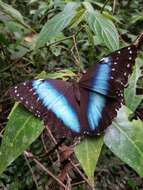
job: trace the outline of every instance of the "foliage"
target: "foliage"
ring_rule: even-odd
[[[7,129],[4,135],[1,146],[0,159],[1,160],[0,165],[0,169],[1,173],[4,171],[7,166],[8,165],[24,151],[40,134],[43,129],[43,122],[36,118],[31,114],[27,113],[24,109],[19,106],[15,105],[15,106],[12,110],[9,117],[9,121],[7,125]]]
[[[98,159],[99,159],[99,157],[103,143],[103,136],[96,138],[87,138],[84,140],[79,144],[75,147],[75,153],[78,159],[86,173],[87,176],[93,180],[94,180],[94,173]]]
[[[141,12],[143,7],[140,1],[120,1],[120,3],[115,1],[92,0],[88,1],[80,1],[52,0],[48,1],[40,0],[20,1],[4,2],[0,0],[0,56],[1,62],[0,69],[1,89],[1,94],[4,95],[0,100],[2,104],[2,109],[6,104],[6,110],[10,110],[11,101],[6,93],[10,86],[21,81],[36,77],[40,73],[42,78],[59,78],[65,80],[73,79],[78,80],[81,72],[84,68],[94,64],[96,60],[100,58],[105,54],[111,52],[120,47],[126,45],[135,39],[135,38],[143,29],[143,21]],[[111,151],[123,161],[131,167],[141,176],[143,175],[142,150],[142,140],[141,142],[143,122],[139,120],[129,121],[138,107],[142,107],[143,97],[140,95],[136,95],[136,88],[142,88],[143,82],[141,79],[141,71],[143,59],[142,55],[140,54],[133,73],[129,81],[129,85],[125,92],[125,105],[128,107],[122,107],[112,124],[106,132],[104,137],[93,139],[88,138],[83,140],[80,144],[75,147],[75,153],[82,167],[89,179],[93,182],[95,168],[101,152],[104,142]],[[18,164],[25,163],[22,157],[15,160],[25,150],[30,146],[30,150],[34,153],[39,156],[42,162],[49,167],[50,165],[49,157],[45,161],[45,153],[42,159],[43,150],[43,146],[47,156],[46,147],[51,146],[51,141],[47,142],[46,137],[42,138],[43,145],[38,137],[43,129],[42,123],[28,112],[18,106],[12,110],[6,128],[4,129],[7,113],[2,116],[1,136],[3,136],[0,151],[0,174],[9,166],[5,173],[2,174],[0,180],[0,188],[5,186],[4,180],[8,185],[7,172],[13,175],[13,171],[18,171]],[[38,172],[35,166],[25,160],[32,173],[31,181],[27,182],[28,176],[22,182],[15,180],[19,177],[12,178],[11,188],[24,189],[22,184],[26,184],[25,188],[30,189],[43,189],[42,185],[38,184],[33,171]],[[43,184],[48,183],[49,188],[52,182],[40,173],[38,176]],[[58,175],[59,169],[58,165],[50,168],[56,176]],[[132,180],[129,179],[128,186],[136,190],[137,185],[133,184]],[[87,189],[86,185],[79,185],[79,189]],[[25,157],[31,158],[31,155],[24,153]],[[24,174],[24,168],[18,176]],[[33,160],[37,163],[37,160],[32,156]],[[46,134],[45,130],[41,136]],[[33,148],[34,144],[38,148]],[[30,176],[30,174],[26,172],[26,175]],[[86,182],[90,187],[90,182]],[[72,175],[73,179],[77,177]],[[32,145],[30,144],[37,139]]]
[[[122,107],[122,108],[119,112],[117,117],[112,124],[112,126],[107,129],[104,140],[105,143],[112,151],[114,153],[121,159],[129,165],[135,169],[140,176],[143,176],[142,168],[143,164],[142,160],[143,154],[143,145],[142,140],[143,130],[142,125],[143,127],[143,123],[141,120],[137,120],[129,121],[128,118],[131,113],[131,112],[128,108],[124,107]]]

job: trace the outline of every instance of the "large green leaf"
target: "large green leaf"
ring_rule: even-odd
[[[97,138],[86,138],[82,140],[80,144],[78,144],[75,148],[75,152],[76,156],[78,159],[87,176],[92,180],[94,179],[94,174],[96,166],[101,150],[103,143],[103,136],[101,136]]]
[[[15,9],[11,6],[5,3],[0,0],[0,7],[1,11],[5,13],[7,15],[14,21],[18,23],[24,27],[28,29],[32,30],[24,21],[23,17],[19,11]]]
[[[22,16],[19,11],[18,11],[11,6],[1,1],[0,2],[0,8],[6,12],[4,13],[6,13],[10,16],[16,19],[17,20],[18,20],[23,23],[24,23],[24,21]]]
[[[41,133],[44,127],[43,122],[38,119],[39,118],[34,117],[31,113],[27,111],[22,107],[18,105],[19,106],[16,105],[12,110],[9,116],[9,120],[7,125],[5,131],[0,149],[0,174],[5,170],[7,166],[8,166],[30,145]]]
[[[54,38],[62,31],[68,26],[74,17],[76,13],[76,9],[80,6],[79,5],[78,3],[71,2],[66,5],[64,10],[55,16],[51,19],[45,24],[37,37],[36,41],[34,42],[33,47],[37,49],[38,48],[42,46],[47,42],[52,40]]]
[[[133,111],[137,110],[136,109],[139,105],[143,99],[143,96],[139,95],[136,95],[136,91],[137,83],[138,80],[141,75],[140,62],[142,63],[143,61],[143,59],[139,58],[138,58],[135,65],[134,71],[132,75],[129,80],[129,85],[127,89],[125,89],[124,94],[125,102],[127,107],[128,107]]]
[[[143,177],[143,121],[139,120],[128,121],[129,114],[133,113],[126,107],[124,105],[119,111],[117,117],[112,124],[107,130],[104,139],[105,144],[106,144],[113,153],[126,163],[136,171],[139,175]]]
[[[100,42],[108,47],[111,51],[115,50],[119,48],[119,36],[116,28],[112,21],[108,19],[102,14],[97,11],[87,11],[86,16],[86,20],[89,25],[91,29],[100,40]]]

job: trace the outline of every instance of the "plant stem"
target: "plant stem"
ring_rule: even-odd
[[[100,13],[101,11],[101,15],[103,12],[105,7],[109,1],[110,0],[106,0],[103,6],[103,8],[102,6]]]

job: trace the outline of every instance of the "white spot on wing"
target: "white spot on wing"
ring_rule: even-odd
[[[109,58],[107,57],[103,58],[99,61],[105,62],[103,63],[108,63],[109,62]]]

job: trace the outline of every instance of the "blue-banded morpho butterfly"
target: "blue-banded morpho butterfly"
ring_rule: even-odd
[[[118,109],[120,108],[123,101],[123,93],[124,89],[128,82],[128,78],[132,71],[135,60],[137,56],[137,52],[140,46],[143,42],[143,34],[141,34],[134,43],[131,44],[131,45],[118,50],[106,56],[100,60],[90,68],[87,71],[82,77],[79,82],[69,82],[61,80],[55,80],[51,79],[43,80],[44,79],[36,80],[32,80],[24,82],[10,89],[10,95],[20,102],[29,110],[37,116],[43,119],[45,124],[49,126],[49,127],[54,133],[58,133],[58,136],[62,137],[69,136],[95,135],[99,134],[111,124],[113,119],[117,114]]]

